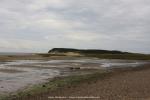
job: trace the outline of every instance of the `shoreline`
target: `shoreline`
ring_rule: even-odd
[[[90,74],[82,75],[74,75],[62,77],[56,77],[52,79],[49,79],[48,82],[38,84],[30,86],[27,86],[26,88],[18,90],[16,93],[11,93],[8,95],[6,95],[0,96],[0,100],[20,100],[20,98],[26,98],[26,97],[35,95],[42,94],[44,92],[52,91],[56,91],[60,89],[61,88],[67,87],[70,86],[77,85],[83,82],[87,82],[88,81],[93,80],[99,77],[103,78],[109,74],[111,73],[105,70],[100,70],[98,71]]]
[[[97,83],[97,81],[109,80],[109,78],[116,77],[116,76],[125,75],[129,73],[130,74],[138,72],[150,70],[150,65],[146,65],[142,67],[130,68],[116,69],[109,71],[99,71],[92,74],[84,75],[73,76],[61,77],[57,77],[53,79],[48,82],[37,85],[35,85],[27,89],[26,89],[22,92],[20,92],[20,91],[15,94],[12,95],[5,98],[1,99],[0,100],[32,100],[40,100],[38,99],[34,99],[35,97],[39,97],[39,96],[43,97],[43,95],[47,96],[47,93],[52,93],[53,96],[60,96],[55,94],[59,94],[59,92],[64,90],[67,91],[72,88],[80,87],[80,85],[86,84],[88,86],[89,84],[93,84]],[[45,100],[45,99],[39,99],[41,100]],[[127,100],[129,99],[130,100],[129,97]],[[47,100],[49,100],[50,99],[46,99]],[[64,100],[66,99],[61,99]],[[143,100],[145,100],[144,98]]]
[[[34,99],[35,97],[39,97],[38,94],[41,95],[48,95],[49,92],[53,94],[53,95],[51,96],[56,96],[64,89],[67,91],[71,91],[69,90],[75,87],[80,87],[81,89],[83,88],[79,86],[85,83],[87,87],[91,85],[89,84],[94,84],[104,79],[105,80],[109,79],[110,77],[114,77],[122,75],[129,73],[131,73],[131,74],[139,71],[143,71],[144,74],[146,72],[144,71],[150,70],[150,64],[140,67],[135,67],[131,68],[131,67],[122,68],[118,68],[107,70],[100,70],[95,73],[90,74],[86,75],[71,76],[63,77],[57,77],[51,80],[48,81],[50,82],[43,83],[29,87],[26,88],[17,92],[12,94],[8,96],[8,95],[1,96],[0,100],[26,100],[26,98],[29,98],[29,100],[37,100],[39,99]],[[63,56],[50,56],[50,57],[46,55],[47,56],[39,55],[28,55],[26,56],[0,56],[0,62],[10,61],[17,60],[59,60],[69,60],[71,57],[71,59],[88,58],[102,59],[103,57],[102,58],[94,57],[81,57]],[[116,82],[112,84],[116,84],[120,85]],[[145,61],[150,61],[148,60],[142,60]],[[141,59],[138,58],[140,62]],[[56,91],[53,93],[52,92],[52,91]],[[128,60],[132,60],[134,59],[130,59]],[[44,100],[46,99],[42,99],[40,100]],[[104,86],[103,84],[100,85]],[[79,91],[74,91],[76,92],[78,92]],[[62,95],[65,96],[66,94]],[[121,59],[124,60],[126,59]],[[121,60],[120,58],[119,60]],[[136,60],[135,58],[134,60]],[[122,78],[124,78],[123,76]],[[145,78],[144,76],[143,78]],[[137,81],[136,79],[135,81]],[[71,90],[73,91],[75,90]],[[131,76],[132,78],[132,75]],[[99,88],[99,85],[98,86]]]
[[[64,59],[62,60],[67,59],[68,59],[72,58],[70,59],[74,58],[72,59],[83,58],[89,58],[104,59],[113,59],[128,60],[141,60],[150,61],[150,56],[149,54],[145,55],[147,54],[106,54],[90,55],[91,54],[87,55],[89,54],[85,55],[77,55],[79,56],[71,55],[56,54],[42,53],[44,54],[38,53],[32,53],[34,54],[24,55],[0,55],[0,61],[4,61],[19,60],[47,60]]]

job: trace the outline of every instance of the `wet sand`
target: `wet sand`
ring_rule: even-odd
[[[40,94],[26,97],[27,98],[23,98],[15,99],[16,100],[150,100],[150,65],[146,65],[140,68],[129,69],[121,70],[116,70],[102,79],[100,78],[96,78],[98,79],[88,82],[90,81],[86,81],[76,85],[64,87],[62,87],[54,91],[50,91],[45,93]],[[80,97],[87,96],[92,96],[101,97],[98,99],[65,99],[48,99],[48,97],[55,97],[53,96],[66,97],[71,97],[69,96],[75,97],[82,96]]]
[[[25,72],[20,70],[14,69],[0,69],[0,72],[5,73],[20,73]]]
[[[119,60],[101,59],[97,59],[89,58],[91,59],[81,58],[83,59],[79,58],[75,60],[51,60],[14,60],[3,63],[0,63],[0,86],[3,88],[0,88],[0,94],[7,94],[12,93],[29,86],[39,84],[46,82],[50,79],[52,79],[56,77],[60,77],[74,75],[83,75],[96,72],[96,71],[101,70],[99,71],[104,70],[128,67],[135,67],[140,66],[149,62],[133,60],[132,61],[124,60]]]

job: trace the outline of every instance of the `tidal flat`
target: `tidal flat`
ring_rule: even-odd
[[[46,58],[41,59],[42,57],[39,59],[30,59],[32,58],[27,59],[27,57],[24,59],[19,60],[18,58],[12,57],[14,59],[10,59],[3,61],[0,62],[0,95],[4,96],[4,95],[8,96],[24,90],[28,88],[31,88],[35,86],[35,85],[42,84],[49,82],[49,81],[59,77],[64,78],[62,77],[67,77],[78,76],[87,75],[87,76],[95,73],[104,72],[104,73],[113,69],[117,69],[134,68],[141,67],[150,63],[149,60],[134,60],[110,59],[101,59],[93,57],[64,57],[64,59],[61,55],[61,57],[51,57],[51,59],[44,59]]]

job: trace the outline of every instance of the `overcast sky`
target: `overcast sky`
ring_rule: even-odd
[[[0,0],[0,51],[11,52],[46,52],[50,49],[56,47],[80,48],[84,49],[88,48],[89,49],[102,49],[119,50],[135,52],[150,53],[150,0]]]

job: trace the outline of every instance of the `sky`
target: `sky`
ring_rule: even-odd
[[[150,0],[0,0],[0,52],[46,52],[52,48],[67,48],[90,49],[99,49],[118,50],[134,52],[145,53],[150,53]]]

